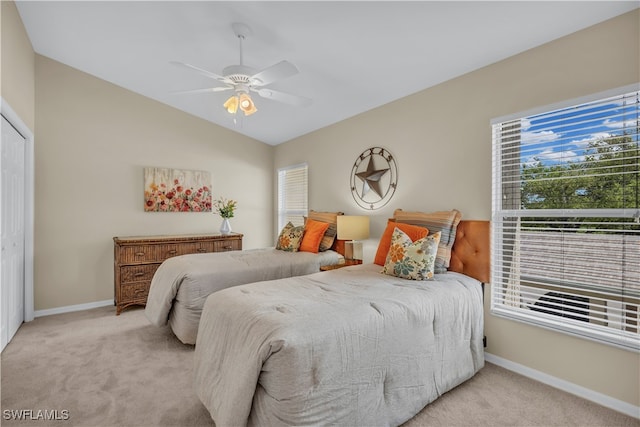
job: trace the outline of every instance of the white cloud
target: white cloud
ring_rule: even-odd
[[[553,150],[549,148],[542,151],[534,156],[528,157],[523,163],[527,166],[531,166],[537,163],[537,159],[546,165],[552,164],[575,163],[584,161],[585,156],[580,155],[576,152],[571,150],[562,152],[553,151]]]
[[[603,125],[609,128],[615,129],[630,128],[636,128],[639,126],[638,121],[634,119],[625,121],[613,121],[609,119],[606,119],[603,123]]]
[[[601,139],[605,139],[615,135],[605,132],[599,132],[590,135],[589,137],[578,140],[574,140],[569,143],[569,145],[574,145],[580,149],[586,149],[590,143],[594,142]]]
[[[524,165],[530,167],[530,166],[534,166],[538,161],[532,157],[530,157],[524,161],[523,162]]]
[[[526,131],[521,133],[521,144],[524,145],[537,144],[551,142],[557,140],[561,136],[553,131],[527,132]]]
[[[575,161],[578,155],[575,151],[570,151],[556,152],[550,149],[546,149],[540,153],[537,157],[542,161],[547,160],[557,162]]]

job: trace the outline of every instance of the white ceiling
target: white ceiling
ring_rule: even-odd
[[[140,94],[269,144],[276,145],[395,100],[639,7],[637,1],[448,1],[388,1],[329,2],[325,1],[278,2],[164,1],[71,1],[16,1],[17,6],[34,49],[38,53]],[[236,123],[222,106],[231,92],[176,95],[173,91],[216,86],[213,80],[170,64],[170,61],[181,61],[221,74],[224,67],[239,63],[239,42],[231,27],[234,22],[246,23],[254,33],[243,42],[244,64],[260,70],[285,59],[297,66],[301,73],[272,84],[271,88],[313,99],[312,106],[300,108],[253,96],[259,112]]]

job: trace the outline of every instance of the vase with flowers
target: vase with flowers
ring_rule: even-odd
[[[213,205],[215,209],[218,213],[223,219],[222,223],[220,227],[220,232],[223,234],[228,234],[231,232],[231,228],[229,220],[230,218],[234,217],[234,212],[237,205],[237,201],[229,199],[226,199],[221,197],[221,198],[214,201]]]

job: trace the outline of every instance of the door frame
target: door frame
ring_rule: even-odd
[[[24,266],[24,321],[27,322],[34,320],[34,201],[35,189],[34,185],[35,179],[34,148],[34,134],[13,109],[9,105],[4,98],[0,97],[0,112],[25,139],[25,194],[24,219],[25,235],[24,249],[25,253]]]

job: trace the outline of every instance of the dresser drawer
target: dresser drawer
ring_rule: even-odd
[[[183,255],[201,252],[207,252],[207,244],[203,242],[194,243],[193,241],[189,243],[171,244],[164,244],[158,245],[157,249],[160,260],[164,260],[176,256]],[[210,246],[213,246],[213,242],[210,242]]]
[[[159,266],[159,264],[145,264],[141,265],[134,265],[124,266],[120,267],[120,279],[121,283],[130,283],[142,281],[151,281],[155,272]]]
[[[120,289],[120,299],[119,304],[124,305],[134,303],[141,303],[144,305],[146,302],[150,287],[150,283],[148,282],[139,282],[128,284],[122,283]]]
[[[224,241],[218,241],[214,242],[214,252],[220,252],[236,250],[241,250],[241,240],[237,239],[232,240],[231,239]]]
[[[125,264],[130,263],[136,263],[160,261],[162,260],[159,255],[158,249],[158,245],[132,245],[130,246],[123,246],[120,250],[120,257],[118,262]]]
[[[215,248],[214,246],[214,242],[210,241],[208,242],[198,242],[186,243],[181,245],[181,254],[188,254],[207,253],[214,252]]]

